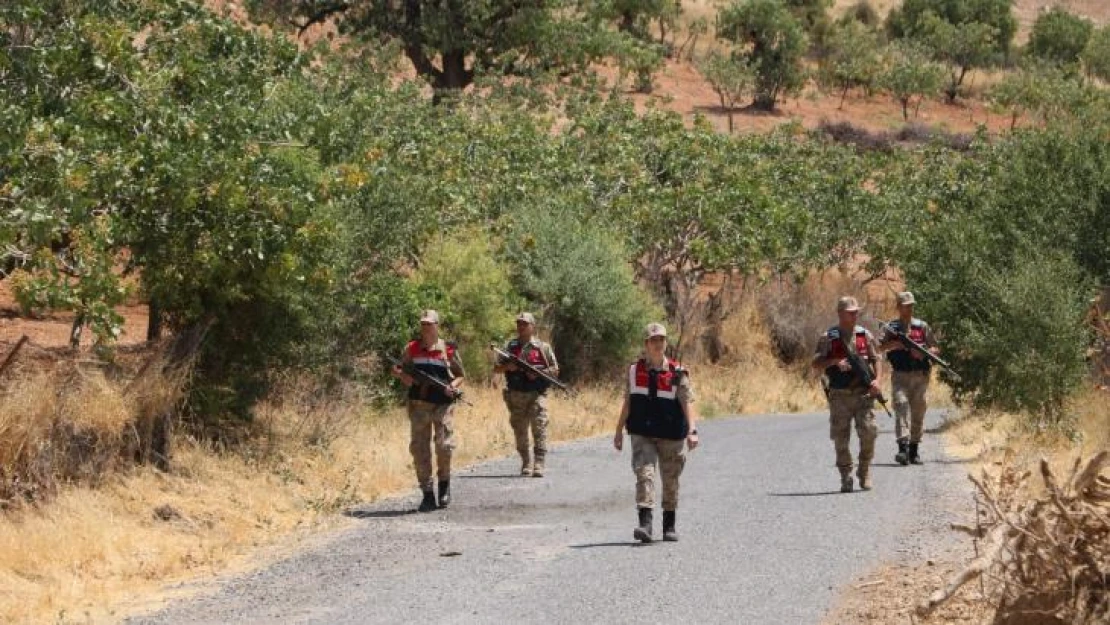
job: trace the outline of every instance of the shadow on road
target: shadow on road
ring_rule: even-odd
[[[832,491],[812,492],[806,492],[768,493],[769,496],[778,497],[804,497],[825,496],[847,494],[849,493],[842,493],[838,490],[830,490]]]
[[[361,510],[352,510],[344,511],[343,515],[351,518],[362,519],[385,518],[391,518],[412,515],[417,513],[416,509],[407,509],[403,510],[379,510],[375,511]]]
[[[530,478],[530,476],[523,476],[519,474],[502,474],[480,475],[461,475],[455,476],[459,479],[512,479],[519,478],[521,479]]]
[[[641,547],[649,545],[651,543],[644,543],[636,541],[629,541],[627,542],[611,542],[591,543],[572,545],[568,546],[573,549],[585,549],[603,547]]]

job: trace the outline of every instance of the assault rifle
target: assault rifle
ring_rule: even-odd
[[[851,366],[852,370],[863,382],[865,386],[869,388],[873,383],[875,378],[868,366],[853,349],[848,348],[846,343],[845,350],[847,354],[847,359]],[[892,418],[894,417],[889,408],[886,399],[881,391],[875,397],[886,413]]]
[[[883,330],[897,337],[906,348],[921,354],[930,361],[946,370],[955,380],[959,381],[960,377],[947,362],[934,354],[926,347],[910,338],[907,334],[882,321],[877,322]]]
[[[430,384],[446,392],[453,392],[452,401],[457,401],[470,406],[474,406],[470,402],[464,399],[462,390],[451,386],[448,382],[431,374],[417,368],[411,363],[406,363],[392,356],[387,356],[388,361],[394,366],[399,367],[402,372],[415,378],[425,383]]]
[[[546,381],[548,383],[567,393],[572,393],[571,389],[564,383],[553,376],[527,362],[521,358],[499,348],[493,342],[488,345],[494,353],[504,361],[508,361]]]

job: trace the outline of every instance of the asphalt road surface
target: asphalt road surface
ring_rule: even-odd
[[[927,559],[960,539],[944,528],[953,518],[953,500],[970,500],[964,465],[946,458],[932,435],[923,443],[924,466],[901,467],[893,463],[892,421],[881,413],[872,491],[840,494],[826,414],[752,417],[701,422],[702,446],[690,455],[683,478],[678,515],[679,542],[641,545],[631,539],[636,517],[629,445],[618,454],[607,437],[557,446],[548,458],[547,478],[519,478],[516,458],[491,462],[457,473],[452,484],[454,502],[448,510],[416,514],[417,492],[349,512],[357,524],[305,552],[248,575],[222,581],[215,593],[170,605],[159,613],[131,619],[131,623],[817,623],[842,591],[879,564],[904,558]],[[932,413],[926,426],[935,427],[940,417]],[[659,537],[660,512],[655,512],[655,533]]]

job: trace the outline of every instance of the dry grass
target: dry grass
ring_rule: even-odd
[[[414,482],[409,454],[407,420],[400,408],[371,415],[349,398],[308,408],[313,402],[295,397],[260,408],[255,442],[236,453],[217,453],[192,442],[177,451],[172,475],[146,468],[104,475],[100,489],[64,485],[50,503],[22,507],[0,517],[0,622],[101,622],[152,604],[152,599],[136,602],[134,597],[158,597],[165,584],[256,564],[258,547],[290,542],[288,537],[338,523],[337,510],[410,488]],[[490,387],[470,390],[474,408],[461,406],[456,418],[460,441],[457,466],[511,453],[512,440],[499,390]],[[551,403],[552,437],[559,441],[610,432],[619,406],[615,391],[586,390],[573,400],[555,397]],[[108,421],[112,432],[119,424]]]

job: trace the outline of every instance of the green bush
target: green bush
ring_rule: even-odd
[[[1099,78],[1105,81],[1110,81],[1110,24],[1093,32],[1082,54],[1082,60],[1088,74]]]
[[[717,36],[730,41],[746,51],[741,54],[756,74],[755,107],[772,111],[781,97],[799,92],[804,84],[806,76],[803,59],[807,49],[807,39],[803,26],[780,0],[738,0],[720,11],[718,18]]]
[[[933,273],[916,274],[911,281],[923,291],[922,313],[947,329],[943,344],[962,378],[954,387],[958,396],[969,398],[973,404],[1024,412],[1058,425],[1064,417],[1065,399],[1079,387],[1086,372],[1085,345],[1089,338],[1082,322],[1088,296],[1081,273],[1070,258],[1046,252],[1027,247],[1021,261],[1008,266],[987,266],[977,263],[953,266],[947,257],[939,256]]]
[[[421,265],[415,276],[416,283],[431,287],[443,293],[444,335],[459,341],[464,366],[468,377],[477,380],[488,380],[491,374],[487,346],[490,341],[499,342],[513,329],[514,314],[521,308],[521,301],[514,291],[507,270],[495,257],[488,235],[478,228],[470,228],[437,237],[421,253]]]
[[[523,209],[511,218],[503,252],[513,267],[513,281],[551,329],[551,339],[564,374],[571,379],[598,377],[611,380],[621,366],[642,348],[642,330],[647,323],[661,318],[662,313],[643,289],[636,284],[628,261],[629,255],[618,236],[598,222],[587,223],[572,209],[563,206],[543,204]]]
[[[1028,53],[1043,60],[1063,66],[1076,66],[1094,30],[1093,23],[1088,19],[1073,14],[1058,6],[1054,6],[1051,10],[1041,13],[1034,22],[1027,47]]]

